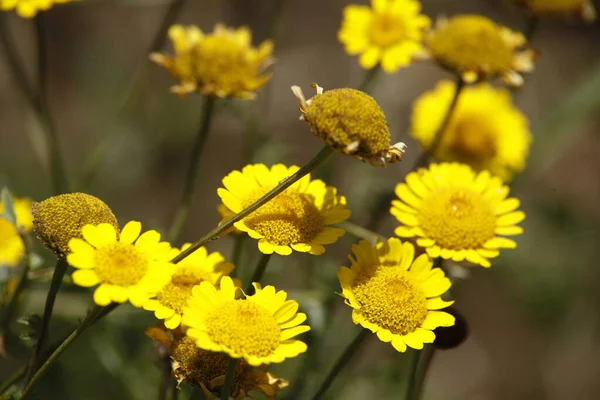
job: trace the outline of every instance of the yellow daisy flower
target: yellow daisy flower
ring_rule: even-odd
[[[193,287],[203,281],[208,281],[217,286],[222,276],[230,274],[235,265],[224,261],[224,256],[218,252],[208,254],[206,247],[201,247],[180,262],[175,265],[175,270],[169,282],[156,294],[155,299],[151,299],[143,305],[143,309],[153,311],[157,319],[165,319],[164,323],[167,328],[174,329],[180,324],[184,308],[191,296]],[[173,249],[169,255],[169,259],[189,248],[191,244],[187,243],[182,246],[181,250]]]
[[[228,28],[221,24],[217,24],[212,34],[204,34],[197,26],[188,26],[174,25],[170,28],[168,33],[175,50],[175,55],[171,56],[159,53],[152,53],[150,59],[167,69],[174,77],[180,80],[179,84],[172,87],[172,91],[177,94],[184,95],[194,92],[221,97],[255,98],[257,90],[261,87],[270,79],[270,75],[263,73],[267,67],[273,63],[272,53],[273,47],[273,42],[268,40],[263,42],[258,48],[251,47],[251,31],[245,27],[234,29]]]
[[[512,0],[517,4],[527,8],[532,14],[540,16],[552,16],[565,17],[574,16],[580,18],[583,22],[592,23],[596,18],[596,11],[591,0]]]
[[[84,287],[90,287],[99,285],[94,292],[93,298],[96,305],[105,306],[112,302],[123,303],[128,301],[136,307],[142,307],[149,297],[159,292],[169,280],[174,271],[174,265],[168,262],[170,246],[167,242],[160,242],[160,234],[153,230],[145,232],[140,235],[142,226],[140,222],[132,221],[125,225],[119,237],[115,228],[110,224],[104,223],[97,225],[85,225],[82,229],[83,239],[75,238],[70,240],[69,245],[71,252],[67,257],[67,262],[77,269],[72,275],[73,282],[77,285]]]
[[[292,86],[292,91],[300,102],[299,108],[302,113],[300,120],[306,121],[314,134],[322,139],[333,149],[344,154],[354,156],[363,161],[367,161],[372,165],[385,167],[387,162],[392,163],[401,161],[406,148],[405,143],[399,142],[392,146],[390,142],[391,137],[384,113],[374,98],[361,91],[347,88],[335,89],[324,92],[322,88],[313,82],[312,87],[316,89],[317,94],[307,101],[299,86]]]
[[[422,350],[424,343],[432,343],[435,339],[434,328],[453,325],[456,319],[448,313],[439,310],[451,305],[454,301],[444,301],[441,297],[452,285],[441,268],[432,268],[432,261],[425,253],[415,258],[415,247],[409,242],[403,243],[394,237],[384,242],[380,241],[374,248],[368,240],[363,240],[352,246],[351,267],[340,267],[337,274],[342,288],[342,294],[346,304],[353,308],[352,317],[353,322],[360,325],[376,334],[381,341],[390,342],[397,351],[403,352],[409,347]]]
[[[0,217],[0,267],[17,267],[20,263],[25,252],[25,246],[16,226],[5,218]]]
[[[188,326],[187,335],[196,340],[196,345],[202,349],[219,352],[224,352],[235,358],[242,358],[252,366],[281,362],[287,358],[294,357],[306,351],[306,344],[292,338],[311,329],[306,325],[299,325],[307,319],[305,313],[297,313],[298,303],[292,300],[286,300],[288,294],[283,291],[276,292],[274,286],[267,286],[263,289],[258,283],[253,283],[256,293],[243,299],[236,299],[237,288],[230,277],[225,276],[221,280],[219,290],[209,282],[204,281],[192,289],[192,296],[184,310],[183,323]]]
[[[17,226],[25,233],[29,232],[33,229],[32,200],[28,198],[14,198],[14,209],[16,216],[17,222]],[[4,205],[0,200],[0,214],[4,213],[5,209]]]
[[[236,213],[230,210],[225,204],[221,203],[217,206],[217,211],[220,217],[221,218],[220,223],[222,223],[235,216],[237,214]],[[238,229],[234,227],[231,227],[222,234],[225,235],[229,233],[242,234],[240,233],[244,233]]]
[[[418,246],[424,247],[431,258],[440,257],[458,262],[465,260],[486,267],[490,267],[489,258],[498,257],[500,248],[516,248],[516,242],[502,236],[522,234],[523,229],[516,225],[525,218],[525,213],[517,210],[521,203],[515,198],[507,198],[509,190],[498,177],[492,177],[488,171],[476,173],[467,165],[455,163],[432,164],[429,168],[409,173],[406,177],[406,183],[397,184],[395,192],[399,199],[392,202],[391,212],[402,225],[395,230],[395,234],[401,237],[416,237]]]
[[[251,237],[258,240],[258,249],[265,254],[291,255],[293,250],[318,255],[325,253],[324,245],[333,243],[344,234],[344,230],[328,226],[344,221],[350,216],[350,211],[346,209],[346,198],[337,194],[337,188],[327,186],[322,180],[312,180],[308,174],[260,208],[234,225],[239,230],[247,233]],[[263,164],[255,164],[244,167],[241,171],[233,171],[223,179],[224,188],[219,188],[217,192],[223,203],[234,213],[238,213],[275,187],[280,181],[296,172],[300,168],[296,166],[287,167],[282,164],[276,164],[269,169]]]
[[[521,86],[524,78],[518,72],[531,72],[534,66],[535,52],[527,47],[527,41],[523,35],[496,24],[495,22],[485,17],[477,15],[459,15],[448,20],[439,18],[435,28],[426,37],[426,41],[430,54],[438,63],[444,67],[461,74],[464,81],[469,83],[497,76],[502,77],[508,85]]]
[[[5,10],[10,10],[15,9],[18,15],[24,18],[31,18],[35,17],[37,13],[41,11],[45,11],[49,9],[55,4],[62,4],[67,3],[79,0],[0,0],[0,9]]]
[[[372,0],[372,8],[367,6],[351,5],[345,7],[342,25],[337,37],[344,45],[347,53],[351,55],[361,54],[359,62],[363,68],[370,69],[381,63],[383,70],[389,73],[395,72],[401,67],[408,66],[413,58],[423,53],[422,41],[425,29],[429,27],[431,20],[420,13],[421,5],[417,0]]]
[[[513,105],[510,92],[502,88],[496,88],[486,83],[465,87],[459,97],[458,102],[440,142],[435,150],[434,159],[441,161],[455,161],[467,164],[478,171],[486,169],[506,181],[510,180],[514,174],[523,170],[532,138],[527,118]],[[448,81],[441,81],[433,91],[425,93],[415,102],[412,115],[411,135],[417,140],[425,151],[429,151],[436,135],[445,118],[456,89],[455,83]]]

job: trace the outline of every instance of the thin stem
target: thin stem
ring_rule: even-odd
[[[272,39],[276,38],[280,19],[284,9],[285,0],[274,0],[274,4],[271,12],[270,19],[267,32],[267,38],[272,38]]]
[[[357,352],[361,345],[371,332],[365,328],[360,328],[360,331],[356,337],[345,350],[328,374],[315,395],[312,398],[312,400],[317,400],[321,398],[329,388],[339,374]]]
[[[246,236],[241,234],[236,234],[234,240],[234,244],[232,253],[231,258],[231,262],[235,267],[235,272],[238,277],[240,272],[239,269],[239,264],[240,258],[243,252],[244,244]]]
[[[38,84],[40,95],[44,98],[46,98],[47,84],[46,86],[47,79],[46,81],[47,73],[46,75],[47,67],[47,48],[44,39],[45,39],[44,24],[43,18],[44,13],[38,13],[34,19],[34,23],[35,29],[36,39],[38,46],[37,69],[37,74]]]
[[[366,239],[373,243],[377,243],[377,240],[382,237],[382,236],[370,230],[349,221],[344,221],[340,223],[339,222],[338,226],[346,231],[351,235],[361,239]]]
[[[17,306],[19,297],[25,288],[27,284],[28,280],[28,274],[30,270],[31,266],[31,262],[28,243],[27,242],[27,238],[22,234],[20,234],[22,240],[24,244],[25,248],[23,264],[23,271],[16,288],[11,298],[7,307],[1,324],[0,325],[0,337],[2,333],[8,331],[11,320]]]
[[[254,292],[254,287],[251,283],[255,282],[259,283],[263,276],[266,269],[268,263],[271,258],[272,254],[261,254],[261,256],[253,274],[245,290],[246,295],[252,295]]]
[[[320,152],[311,160],[296,172],[292,175],[285,178],[276,186],[249,206],[235,215],[209,232],[200,239],[178,255],[169,261],[173,263],[179,262],[207,243],[215,239],[221,234],[229,229],[234,223],[239,221],[258,209],[306,175],[323,163],[333,154],[333,150],[328,146],[324,146]]]
[[[422,392],[429,367],[435,353],[435,346],[431,345],[427,345],[420,351],[415,351],[415,355],[412,362],[411,371],[408,383],[408,388],[406,396],[406,400],[417,400],[421,398]]]
[[[227,370],[225,377],[225,380],[221,396],[221,400],[228,400],[230,396],[231,391],[236,367],[238,359],[234,358],[230,358],[228,365]]]
[[[181,234],[187,218],[193,197],[195,183],[197,179],[201,157],[210,128],[215,102],[214,96],[204,96],[202,115],[200,125],[192,150],[188,167],[182,196],[180,204],[169,230],[168,238],[171,243],[176,242]]]
[[[170,384],[171,392],[171,396],[170,400],[177,400],[179,395],[178,383],[177,382],[175,379],[171,379],[171,386]]]
[[[378,75],[381,69],[379,65],[367,70],[367,71],[363,79],[363,80],[359,86],[358,90],[368,93],[371,91]]]
[[[533,40],[536,32],[539,25],[539,18],[535,15],[531,15],[527,17],[526,25],[524,30],[524,34],[530,45]]]

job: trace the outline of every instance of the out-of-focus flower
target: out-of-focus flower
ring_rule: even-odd
[[[307,101],[300,87],[292,86],[293,93],[300,101],[299,109],[302,113],[300,119],[306,121],[314,134],[322,139],[335,150],[344,154],[354,156],[363,161],[368,161],[371,165],[386,166],[386,162],[391,163],[401,161],[406,148],[405,144],[400,142],[390,146],[391,137],[384,113],[374,98],[361,91],[347,88],[329,90],[324,92],[322,88],[313,83],[313,87],[318,93]]]
[[[367,240],[360,241],[358,245],[352,245],[351,267],[339,267],[338,276],[346,304],[353,308],[352,321],[377,334],[378,338],[384,342],[390,342],[396,350],[403,352],[409,347],[422,350],[424,343],[433,343],[435,338],[434,329],[441,326],[452,326],[456,319],[451,315],[439,310],[451,305],[454,301],[445,301],[440,297],[450,288],[451,283],[440,268],[432,268],[433,262],[425,253],[414,259],[415,251],[414,246],[408,242],[403,243],[394,237],[384,242],[379,242],[375,247]]]
[[[204,34],[197,26],[188,26],[174,25],[169,30],[169,36],[172,40],[175,51],[175,56],[158,53],[152,53],[150,59],[167,69],[180,83],[171,88],[174,93],[184,95],[194,92],[220,97],[255,98],[257,90],[269,80],[270,75],[264,73],[267,67],[273,63],[272,53],[273,47],[272,41],[266,40],[257,48],[251,47],[251,33],[249,29],[244,27],[233,29],[217,24],[212,34]]]
[[[539,16],[546,16],[569,17],[574,16],[580,19],[584,22],[589,23],[593,22],[596,18],[596,11],[591,0],[513,0],[513,2],[528,9],[533,14]]]
[[[467,164],[477,171],[487,170],[506,181],[510,180],[514,174],[523,170],[532,138],[527,118],[513,105],[510,92],[502,88],[495,88],[485,82],[478,85],[463,88],[451,117],[433,156],[437,161],[455,161]],[[441,81],[433,91],[425,93],[415,102],[412,115],[411,135],[417,140],[425,151],[429,151],[436,135],[444,120],[457,86],[452,81]]]
[[[360,55],[359,64],[366,69],[370,69],[380,63],[384,71],[392,73],[405,66],[409,65],[414,57],[423,53],[422,42],[424,31],[431,23],[430,19],[424,15],[420,14],[421,4],[415,0],[372,0],[372,7],[357,5],[349,5],[344,10],[344,16],[338,38],[344,45],[347,53],[351,55]]]
[[[19,265],[23,257],[25,250],[25,246],[16,226],[5,218],[0,217],[0,267],[7,267],[11,268]]]
[[[429,168],[409,173],[406,177],[406,183],[397,184],[395,192],[399,199],[392,202],[391,212],[401,224],[395,231],[396,235],[403,237],[416,237],[418,245],[425,248],[431,258],[440,257],[458,262],[465,260],[486,267],[492,266],[488,259],[499,256],[499,248],[516,248],[516,242],[502,236],[522,234],[523,229],[516,225],[525,218],[525,213],[517,210],[521,204],[517,198],[507,198],[510,189],[497,177],[492,177],[488,170],[477,174],[467,165],[455,163],[432,164]]]
[[[18,15],[24,18],[31,18],[35,17],[37,13],[41,11],[45,11],[49,9],[55,4],[60,4],[67,3],[80,0],[0,0],[0,9],[5,10],[10,10],[15,9]]]
[[[350,212],[346,207],[346,198],[338,195],[336,187],[327,186],[322,180],[312,180],[308,174],[254,212],[233,225],[238,229],[247,233],[251,237],[258,240],[258,249],[265,254],[291,255],[293,250],[318,255],[325,253],[324,245],[333,243],[344,234],[344,230],[328,226],[344,221],[350,216]],[[263,164],[246,165],[241,171],[233,171],[223,179],[224,188],[219,188],[217,193],[225,205],[234,213],[238,213],[275,187],[280,181],[296,172],[299,168],[295,166],[287,167],[282,164],[276,164],[269,169]]]
[[[77,285],[84,287],[90,287],[99,285],[94,292],[93,298],[95,303],[101,306],[106,306],[112,302],[123,303],[128,301],[136,307],[142,307],[152,295],[157,294],[169,281],[174,271],[174,265],[168,262],[171,246],[166,242],[160,242],[160,234],[153,230],[141,234],[141,223],[134,220],[125,225],[119,236],[114,226],[110,224],[104,223],[97,225],[85,225],[82,229],[83,239],[75,238],[69,241],[70,253],[67,257],[67,262],[77,269],[72,275],[73,282]]]
[[[217,206],[217,211],[220,217],[221,218],[220,223],[222,223],[226,221],[236,215],[236,213],[235,213],[228,208],[225,204],[221,203]],[[243,233],[243,232],[233,226],[234,227],[232,227],[225,231],[224,235],[230,233],[240,234]]]
[[[33,222],[32,207],[33,201],[29,198],[14,198],[14,209],[16,216],[17,221],[17,225],[19,229],[26,233],[31,231],[33,227]],[[4,205],[0,200],[0,214],[4,213],[5,209]]]

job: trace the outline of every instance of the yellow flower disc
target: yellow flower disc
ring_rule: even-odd
[[[16,226],[4,218],[0,217],[0,267],[15,267],[19,265],[25,252],[25,247],[23,241],[18,232]]]
[[[542,16],[547,16],[568,17],[572,16],[580,18],[581,21],[590,23],[596,20],[596,12],[592,0],[512,0],[516,3],[526,8],[535,15]]]
[[[67,3],[76,0],[0,0],[0,10],[8,10],[15,9],[18,15],[24,18],[32,18],[36,16],[38,12],[42,11],[46,11],[51,8],[54,4]]]
[[[94,253],[94,262],[96,275],[100,281],[111,285],[126,286],[131,286],[136,284],[144,277],[147,272],[149,263],[145,254],[135,247],[127,243],[116,242],[101,247]]]

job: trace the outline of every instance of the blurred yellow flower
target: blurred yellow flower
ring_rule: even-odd
[[[221,218],[220,223],[222,223],[226,221],[236,215],[236,213],[235,213],[228,208],[225,204],[221,203],[217,205],[217,211],[220,217]],[[227,230],[222,234],[224,235],[230,233],[240,234],[243,233],[243,232],[233,226]]]
[[[518,72],[531,72],[534,66],[535,52],[527,47],[527,42],[524,36],[499,25],[490,19],[479,15],[459,15],[448,20],[442,18],[438,19],[436,26],[426,37],[426,42],[431,56],[442,66],[456,72],[460,73],[465,81],[469,83],[497,76],[502,77],[506,83],[512,86],[521,86],[524,78]]]
[[[167,242],[160,242],[160,234],[152,230],[141,234],[141,223],[134,220],[125,225],[119,236],[111,224],[104,223],[97,225],[85,225],[82,229],[83,239],[75,238],[70,240],[69,245],[71,252],[67,257],[67,262],[77,269],[72,275],[73,282],[77,285],[84,287],[100,286],[94,291],[93,299],[97,305],[106,306],[112,302],[123,303],[128,301],[136,307],[142,307],[151,296],[159,292],[169,281],[174,271],[174,265],[168,262],[171,247]]]
[[[394,145],[390,145],[391,137],[385,115],[375,99],[361,91],[347,88],[335,89],[324,92],[322,88],[313,83],[312,87],[316,89],[317,94],[307,101],[299,86],[292,86],[292,91],[300,102],[299,108],[302,113],[300,119],[306,121],[314,134],[322,139],[335,150],[344,154],[354,156],[363,161],[367,161],[372,165],[385,167],[387,162],[392,163],[401,161],[406,148],[405,143],[399,142]]]
[[[14,210],[16,215],[17,221],[17,226],[23,231],[27,233],[31,231],[33,227],[32,200],[28,198],[14,198]],[[4,213],[5,210],[4,205],[0,200],[0,214]]]
[[[189,26],[173,25],[169,30],[169,36],[172,40],[176,55],[172,56],[159,53],[151,53],[150,59],[167,69],[174,77],[180,80],[179,84],[172,87],[173,92],[182,95],[194,92],[221,97],[255,98],[257,90],[265,84],[270,78],[270,74],[264,74],[265,69],[273,63],[272,53],[273,47],[272,41],[266,40],[257,48],[251,47],[251,31],[245,27],[234,29],[228,28],[221,24],[217,24],[212,34],[204,34],[197,26]]]
[[[168,283],[156,294],[155,298],[144,303],[143,308],[154,312],[157,319],[165,319],[164,323],[167,328],[174,329],[180,325],[183,309],[187,304],[192,292],[193,287],[203,281],[208,281],[217,286],[222,276],[227,275],[234,269],[234,265],[226,262],[223,255],[218,252],[208,254],[206,247],[201,247],[180,262],[175,265],[175,271]],[[181,251],[173,248],[169,255],[170,259],[191,246],[188,242],[182,246]]]
[[[510,180],[514,174],[523,170],[532,139],[527,118],[513,105],[510,92],[502,88],[495,88],[485,82],[474,86],[468,86],[463,89],[442,138],[435,151],[434,158],[439,161],[455,161],[467,164],[477,171],[487,170],[506,181]],[[422,95],[415,102],[412,114],[411,134],[420,144],[424,150],[429,151],[436,135],[444,120],[457,86],[452,81],[441,81],[435,89]]]
[[[417,0],[372,0],[372,7],[356,5],[345,6],[342,26],[338,34],[338,38],[344,45],[347,53],[351,55],[360,55],[359,64],[366,69],[370,69],[381,63],[383,70],[389,73],[395,72],[401,67],[409,65],[414,57],[423,53],[422,42],[424,31],[430,24],[430,19],[420,13],[421,5]]]
[[[488,170],[477,174],[467,165],[455,163],[430,164],[429,168],[409,173],[406,177],[406,183],[397,184],[395,192],[399,199],[392,202],[391,212],[401,224],[395,231],[396,235],[403,237],[416,237],[418,245],[425,248],[431,258],[441,257],[459,262],[464,260],[490,268],[489,258],[498,257],[500,248],[516,248],[516,242],[501,236],[522,234],[523,229],[516,225],[525,218],[525,213],[517,210],[521,204],[517,198],[507,198],[509,190],[498,177],[492,177]]]
[[[360,325],[376,334],[381,341],[390,342],[397,351],[403,352],[409,347],[422,350],[424,343],[432,343],[435,339],[434,328],[454,325],[455,319],[452,315],[439,310],[449,306],[454,301],[445,301],[440,297],[450,288],[451,283],[440,268],[432,268],[432,261],[425,253],[414,259],[415,247],[409,242],[403,243],[394,237],[384,242],[379,242],[374,248],[368,240],[363,240],[352,246],[351,267],[339,267],[338,276],[346,304],[353,308],[352,317],[353,322]]]
[[[535,15],[543,16],[548,15],[552,16],[565,17],[574,16],[579,18],[584,22],[592,23],[596,18],[596,11],[591,0],[512,0],[516,3],[526,8]]]
[[[15,267],[19,265],[23,257],[25,250],[25,246],[16,226],[5,218],[0,217],[0,267]]]
[[[344,221],[350,216],[350,212],[346,207],[346,198],[338,195],[335,187],[327,186],[322,180],[312,180],[308,174],[263,206],[240,221],[236,222],[234,226],[258,241],[258,249],[265,254],[291,255],[293,250],[318,255],[325,253],[324,245],[333,243],[344,234],[344,230],[328,226]],[[234,213],[238,213],[275,187],[280,181],[296,172],[300,168],[296,166],[287,167],[282,164],[276,164],[269,169],[263,164],[246,165],[241,171],[233,171],[223,179],[224,188],[219,188],[217,193],[225,205]]]
[[[54,4],[58,4],[67,3],[80,0],[0,0],[0,9],[4,10],[8,10],[15,9],[20,16],[24,18],[31,18],[35,17],[37,13],[41,11],[45,11],[51,8]]]
[[[258,283],[253,283],[256,293],[243,299],[236,299],[236,293],[239,289],[234,284],[231,278],[226,276],[221,279],[219,290],[207,280],[192,289],[192,295],[184,311],[183,324],[189,327],[186,334],[196,340],[197,347],[207,350],[226,353],[235,358],[242,358],[251,366],[259,366],[263,364],[278,363],[305,352],[307,348],[306,344],[292,338],[311,329],[306,325],[299,325],[306,320],[306,314],[297,312],[299,303],[290,299],[286,301],[287,293],[283,291],[276,292],[274,286],[267,286],[263,289]]]

